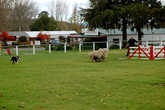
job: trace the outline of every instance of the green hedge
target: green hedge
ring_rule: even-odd
[[[51,50],[59,51],[63,51],[64,50],[64,46],[51,46]],[[72,50],[73,48],[71,46],[67,46],[67,50]],[[49,50],[49,46],[46,46],[45,49],[48,50]]]

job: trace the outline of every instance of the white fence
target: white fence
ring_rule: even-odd
[[[165,41],[142,41],[142,45],[149,46],[165,46]]]
[[[7,49],[9,49],[11,51],[12,55],[35,55],[41,52],[49,53],[49,54],[53,52],[51,51],[57,50],[55,51],[61,50],[59,51],[64,51],[64,53],[67,53],[67,51],[80,51],[78,52],[87,51],[94,51],[100,48],[109,48],[110,46],[109,47],[109,42],[81,42],[72,44],[65,42],[66,43],[57,46],[57,45],[46,44],[44,45],[24,45],[10,46],[6,46],[0,47],[0,55],[7,55],[8,53],[7,54]]]
[[[122,49],[122,43],[121,41],[117,43],[116,43],[109,41],[106,41],[102,42],[80,42],[72,44],[70,43],[64,42],[66,43],[57,46],[57,45],[46,44],[42,45],[24,45],[10,46],[6,46],[0,47],[0,55],[4,55],[8,53],[7,52],[6,49],[9,48],[12,54],[19,55],[34,55],[36,54],[44,51],[46,53],[52,53],[52,51],[57,50],[57,51],[60,50],[65,52],[63,53],[67,53],[67,51],[80,51],[78,52],[87,51],[94,51],[100,48],[112,48],[112,46],[116,46],[117,48]],[[145,46],[165,46],[165,41],[142,41],[142,45]]]

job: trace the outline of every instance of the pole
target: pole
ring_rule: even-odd
[[[49,55],[51,52],[51,44],[49,44]]]
[[[120,51],[122,48],[122,41],[121,38],[119,44],[120,42],[119,46],[120,44]]]
[[[146,45],[148,48],[149,44],[148,41],[146,41]]]
[[[150,48],[150,58],[148,59],[153,60],[155,59],[154,54],[154,49],[152,45]]]
[[[161,41],[160,46],[163,46],[163,41]]]
[[[64,47],[64,53],[66,53],[67,49],[67,42],[65,40]]]
[[[35,49],[35,45],[33,45],[33,55],[35,55],[36,54]]]
[[[129,46],[129,59],[133,58],[131,56],[131,48]]]
[[[106,46],[107,44],[107,49],[109,49],[109,42],[107,40]]]
[[[19,54],[18,46],[16,46],[16,56],[20,55]]]
[[[93,51],[95,51],[95,42],[93,42]]]
[[[2,54],[2,44],[0,42],[0,57]]]
[[[79,44],[79,52],[81,52],[81,41]]]
[[[138,54],[139,60],[141,57],[141,49],[139,44],[138,46]]]
[[[164,59],[165,57],[165,45],[164,47]]]

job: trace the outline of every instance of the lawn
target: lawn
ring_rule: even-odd
[[[8,56],[0,56],[0,110],[165,110],[165,60],[156,61],[134,60],[130,60],[123,55],[127,52],[124,50],[111,50],[108,59],[101,63],[92,63],[89,59],[86,52],[79,53],[77,52],[69,52],[65,54],[62,52],[53,52],[52,54],[44,53],[38,54],[34,56],[31,55],[27,56],[22,56],[22,59],[19,64],[12,65],[10,61]]]

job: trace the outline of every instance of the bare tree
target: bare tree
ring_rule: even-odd
[[[7,26],[8,28],[8,24],[9,14],[11,10],[11,8],[13,4],[14,0],[0,0],[0,31],[7,31],[8,30]]]
[[[68,16],[68,12],[69,6],[67,0],[57,0],[55,1],[53,0],[50,2],[49,9],[51,13],[51,17],[52,15],[57,21],[61,21],[66,20]]]
[[[18,31],[18,30],[22,31],[29,30],[29,25],[31,24],[32,20],[32,18],[36,17],[38,9],[36,8],[38,7],[36,7],[34,2],[30,0],[15,0],[14,3],[13,7],[10,14],[10,23],[11,25],[9,27],[10,30]]]
[[[72,25],[73,29],[77,31],[77,32],[81,32],[81,27],[82,19],[80,15],[81,13],[80,9],[77,4],[75,4],[72,14],[69,20]]]
[[[51,1],[48,7],[50,12],[51,17],[54,17],[55,19],[55,16],[56,12],[55,14],[56,10],[55,12],[56,6],[56,2],[53,0],[51,0]]]

